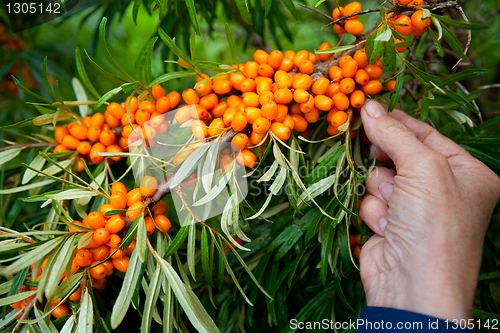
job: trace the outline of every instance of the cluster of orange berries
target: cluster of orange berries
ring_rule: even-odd
[[[356,36],[362,34],[364,30],[364,25],[358,19],[360,15],[356,15],[350,17],[335,24],[333,28],[336,33],[339,34],[349,33]],[[362,10],[362,7],[360,3],[355,1],[350,3],[344,7],[339,6],[334,9],[332,15],[333,19],[336,20],[342,17],[347,16],[353,14]]]
[[[419,9],[419,10],[414,11],[411,17],[403,14],[401,15],[396,15],[393,13],[388,14],[388,20],[389,26],[395,30],[400,34],[404,36],[414,35],[415,36],[420,36],[424,34],[427,29],[431,24],[430,18],[424,18],[424,14],[423,10]],[[401,41],[395,39],[396,43],[401,42]]]
[[[122,248],[122,238],[118,235],[125,227],[126,221],[122,213],[106,216],[106,212],[118,210],[124,211],[127,219],[134,221],[140,214],[144,214],[143,205],[143,199],[153,195],[158,187],[156,178],[149,176],[143,176],[139,187],[127,192],[125,185],[119,181],[113,184],[111,190],[110,203],[102,205],[99,210],[90,213],[80,222],[75,220],[71,223],[91,229],[92,237],[87,245],[77,250],[70,271],[72,275],[80,268],[90,267],[89,271],[93,290],[103,291],[107,283],[106,277],[111,275],[115,269],[122,272],[128,270],[129,258],[137,244],[135,238],[126,248]],[[144,220],[147,234],[152,234],[156,228],[165,233],[169,232],[171,225],[170,220],[164,215],[168,207],[165,202],[160,201],[150,209],[153,218],[146,216]],[[52,313],[54,317],[58,318],[69,313],[68,304],[60,304],[60,299],[51,302],[52,308],[57,307]],[[23,309],[36,295],[10,305],[11,307]],[[69,300],[76,302],[81,299],[82,287],[69,296]],[[31,278],[35,281],[39,280],[47,259],[42,264],[37,276]],[[69,232],[80,232],[69,226]],[[36,290],[36,287],[29,287],[29,290]],[[62,281],[67,277],[63,272]],[[20,292],[27,291],[24,286]],[[35,264],[31,264],[33,272]]]

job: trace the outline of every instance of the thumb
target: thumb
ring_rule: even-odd
[[[422,157],[422,153],[428,152],[429,148],[422,144],[410,129],[387,112],[386,108],[376,101],[372,100],[368,100],[361,110],[361,115],[363,124],[366,134],[371,142],[389,156],[396,166],[400,166],[404,163],[412,164],[416,156]]]

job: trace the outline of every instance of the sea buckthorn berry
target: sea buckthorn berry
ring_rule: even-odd
[[[363,69],[358,69],[354,78],[357,83],[361,85],[363,85],[367,83],[370,79],[368,73]]]
[[[116,144],[112,144],[112,145],[106,147],[106,152],[109,153],[122,153],[123,151],[123,150],[120,146]],[[122,156],[114,156],[109,158],[114,161],[118,161],[122,159]]]
[[[286,126],[291,130],[293,130],[295,125],[294,121],[292,117],[292,115],[287,114],[284,118],[282,122],[281,123]]]
[[[147,234],[147,235],[151,235],[155,230],[155,225],[151,217],[147,216],[146,216],[144,220],[146,230]]]
[[[151,114],[152,113],[156,111],[156,104],[153,102],[147,100],[143,100],[139,105],[139,110],[143,110],[146,111]]]
[[[293,59],[289,58],[284,58],[282,61],[281,66],[280,64],[279,70],[283,70],[283,71],[287,72],[293,69],[294,65],[293,63]]]
[[[83,141],[79,143],[77,147],[77,150],[80,154],[85,155],[89,154],[91,150],[91,145],[90,143],[86,141]]]
[[[333,28],[334,32],[340,35],[346,33],[346,30],[340,25],[336,23]]]
[[[348,117],[346,112],[342,111],[337,111],[332,117],[331,122],[332,126],[338,127],[342,125],[347,121]]]
[[[350,3],[343,8],[341,12],[343,16],[351,15],[352,14],[358,12],[362,10],[362,7],[360,3],[355,1]],[[360,16],[358,15],[348,18],[348,20],[354,20],[358,18]]]
[[[114,117],[120,119],[126,112],[125,108],[122,105],[115,102],[113,102],[108,105],[106,110]]]
[[[296,53],[292,50],[287,50],[286,52],[285,50],[284,58],[288,58],[293,59]]]
[[[56,308],[54,309],[55,306],[58,306],[56,305],[50,307],[55,310],[52,311],[51,313],[56,319],[69,314],[69,309],[67,305],[65,304],[61,304]]]
[[[200,105],[204,107],[208,110],[211,110],[218,105],[219,101],[219,100],[218,96],[214,93],[211,93],[204,96],[200,99]]]
[[[132,222],[142,213],[143,203],[141,202],[137,202],[130,206],[129,207],[126,213],[126,217]],[[108,221],[109,222],[111,219]]]
[[[58,145],[54,148],[54,152],[55,154],[65,152],[70,150],[65,146],[61,144],[59,145]]]
[[[355,88],[356,83],[355,82],[352,78],[346,77],[348,78],[344,78],[340,83],[340,91],[345,94],[349,94],[353,92]]]
[[[223,120],[219,118],[215,118],[210,124],[208,129],[208,133],[210,137],[216,136],[223,132],[223,130],[225,127]]]
[[[263,140],[266,135],[267,134],[262,134],[252,131],[250,137],[250,143],[253,145],[257,145]]]
[[[125,209],[127,205],[127,199],[126,194],[120,191],[114,191],[110,197],[110,204],[116,209]]]
[[[339,7],[341,6],[337,7],[333,10],[332,15],[333,19],[336,20],[340,18],[342,15],[343,17],[342,13],[343,7]]]
[[[105,220],[103,214],[99,212],[95,211],[88,214],[87,218],[87,222],[90,228],[94,229],[95,230],[101,228],[103,228],[105,225]]]
[[[200,140],[204,139],[209,136],[208,135],[208,129],[206,126],[205,122],[201,120],[194,120],[191,124],[191,129],[196,139]]]
[[[242,131],[246,126],[248,122],[248,117],[244,112],[240,111],[239,111],[237,112],[236,112],[233,118],[231,125],[234,130],[240,132],[238,131]]]
[[[161,124],[163,124],[165,120],[165,115],[157,112],[154,112],[151,116],[150,118],[149,125],[156,129],[157,128],[161,126]]]
[[[132,99],[130,99],[130,96],[126,98],[124,105],[126,110],[130,110],[130,113],[135,113],[138,109],[138,101],[136,97],[132,97]]]
[[[300,104],[298,110],[304,113],[311,112],[315,104],[315,96],[314,98],[311,94],[307,102],[303,103]],[[290,113],[293,114],[298,114],[301,112],[294,112],[293,108],[291,108]]]
[[[355,36],[362,34],[364,30],[364,24],[357,20],[348,20],[345,25],[344,27],[345,31],[353,35],[357,35]]]
[[[305,60],[300,63],[299,68],[300,72],[304,74],[312,74],[314,71],[314,64],[309,60]]]
[[[247,78],[241,84],[241,91],[244,92],[251,92],[255,90],[256,88],[256,83],[253,79]]]
[[[111,128],[113,128],[117,127],[121,125],[121,118],[117,118],[113,116],[107,111],[106,110],[104,115],[106,124]],[[105,125],[103,125],[103,129],[105,129]]]
[[[102,130],[101,129],[100,127],[90,127],[87,132],[88,139],[91,141],[98,141]]]
[[[342,55],[344,56],[340,57],[339,62],[339,67],[343,68],[343,67],[347,61],[354,59],[349,55]]]
[[[151,208],[151,212],[153,216],[162,215],[167,211],[168,207],[167,203],[166,203],[162,201],[159,202]]]
[[[135,115],[135,119],[137,124],[142,125],[150,120],[151,115],[148,111],[144,110],[138,110]]]
[[[272,132],[277,137],[281,140],[284,141],[288,140],[291,134],[291,129],[285,125],[279,122],[274,122],[271,126],[270,128]]]
[[[121,237],[115,234],[111,234],[110,232],[110,235],[108,243],[105,244],[109,247],[115,248],[118,247],[121,243],[122,240]],[[109,231],[107,228],[106,229]]]
[[[135,113],[131,113],[130,116],[130,122],[127,114],[124,114],[121,119],[121,124],[124,126],[129,125],[131,123],[135,123]]]
[[[259,117],[254,121],[252,127],[254,132],[255,131],[257,133],[263,134],[267,132],[271,125],[271,123],[268,119],[263,117]]]
[[[260,105],[259,101],[259,97],[256,93],[252,92],[247,92],[242,94],[242,104],[243,102],[246,106],[253,107],[257,107]]]
[[[338,135],[340,132],[337,127],[334,126],[330,124],[331,125],[328,125],[327,129],[327,133],[332,136]]]
[[[282,62],[283,58],[283,54],[281,51],[277,50],[273,50],[269,55],[268,59],[267,60],[267,64],[271,66],[275,70],[279,68]]]
[[[152,94],[155,100],[157,100],[160,98],[165,96],[165,89],[163,88],[158,84],[154,85],[153,84],[152,90]]]
[[[355,90],[350,96],[350,103],[352,107],[360,109],[365,103],[366,99],[365,95],[362,91],[358,90]]]
[[[116,192],[120,192],[126,195],[127,193],[127,191],[125,185],[121,182],[115,182],[114,184],[113,182],[111,189],[112,193]]]
[[[320,77],[314,82],[312,86],[312,90],[313,94],[318,95],[324,95],[327,91],[330,84],[329,80],[328,79],[324,77]]]
[[[105,279],[107,271],[105,267],[101,264],[100,264],[94,267],[89,270],[91,277],[97,280]]]
[[[180,102],[181,98],[181,94],[176,91],[173,91],[169,93],[165,96],[169,99],[171,109],[176,107]]]
[[[327,96],[331,98],[332,98],[333,95],[339,92],[340,92],[340,83],[336,82],[334,82],[329,85],[327,90],[325,94]]]
[[[362,49],[355,52],[353,59],[356,60],[358,63],[358,68],[363,69],[368,63],[368,57],[366,56],[365,49]]]
[[[400,25],[395,25],[394,28],[397,32],[404,36],[408,36],[412,33],[413,29],[413,26],[412,21],[409,17],[405,15],[400,15],[395,21],[395,22]]]
[[[350,103],[349,99],[344,93],[340,92],[336,93],[338,94],[333,95],[332,99],[333,99],[335,106],[338,110],[345,110],[349,108]]]
[[[263,95],[264,93],[272,91],[271,90],[271,83],[270,83],[266,80],[260,80],[256,85],[256,91],[259,96]]]
[[[393,93],[395,88],[396,82],[395,80],[392,80],[387,83],[387,90],[392,93]]]
[[[380,81],[374,80],[372,80],[362,87],[364,93],[370,95],[378,94],[382,89],[382,84]]]
[[[113,262],[107,261],[103,262],[102,261],[102,265],[106,268],[106,276],[109,276],[113,274],[114,267],[112,263]]]
[[[76,251],[75,260],[79,267],[86,267],[90,265],[93,260],[93,257],[91,252],[87,249],[80,249]]]
[[[87,126],[86,126],[82,124],[75,124],[74,127],[73,125],[69,131],[69,132],[71,135],[80,140],[86,140],[87,138],[87,133],[88,129]]]
[[[230,126],[235,115],[237,111],[236,108],[232,107],[230,107],[225,111],[222,119],[224,123],[226,126]]]
[[[69,298],[70,300],[75,302],[80,301],[81,297],[82,289],[82,287],[79,287],[74,293],[69,296]]]
[[[242,100],[239,96],[233,95],[231,96],[229,96],[226,102],[227,102],[227,107],[235,107],[239,105],[242,101]]]
[[[165,216],[161,214],[154,217],[154,221],[156,225],[162,232],[167,233],[168,233],[171,228],[171,223],[169,219]]]
[[[315,107],[314,107],[312,111],[304,114],[304,116],[308,123],[314,123],[318,121],[319,119],[319,109]]]
[[[112,259],[112,263],[113,265],[118,271],[125,272],[127,271],[130,259],[126,256],[120,259]]]
[[[311,87],[312,83],[312,80],[310,76],[306,74],[302,74],[293,80],[292,85],[293,88],[296,89],[300,89],[307,90]]]
[[[370,80],[377,80],[381,78],[383,74],[383,69],[375,65],[368,65],[363,69],[368,73]]]
[[[331,119],[333,116],[338,110],[335,107],[333,108],[328,112],[327,117],[327,122],[330,123],[331,123]]]
[[[236,159],[239,164],[247,167],[252,168],[257,164],[257,159],[255,155],[249,150],[248,149],[244,149],[244,150],[237,154]]]
[[[241,83],[247,78],[244,74],[238,73],[230,73],[229,78],[229,82],[234,89],[240,90]],[[224,91],[228,88],[224,88],[227,84],[226,80],[219,80],[216,82],[222,81],[226,82],[224,84],[220,86],[220,91]],[[220,94],[218,86],[219,85],[214,83],[214,88],[213,88],[216,93]]]
[[[243,133],[239,133],[235,135],[231,141],[231,148],[235,151],[237,152],[242,150],[245,149],[249,141],[249,139],[247,135]]]
[[[354,77],[358,69],[358,62],[355,60],[351,59],[347,61],[342,68],[342,76],[345,78],[350,78]]]
[[[318,59],[317,55],[313,53],[309,52],[309,59],[308,59],[313,65],[317,63]]]
[[[396,46],[396,50],[398,53],[402,53],[406,51],[407,49],[407,47],[398,47],[397,45],[401,43],[403,43],[406,41],[394,38],[394,41]],[[415,28],[413,31],[413,35],[415,30]]]
[[[294,124],[294,129],[299,132],[303,132],[307,130],[308,123],[306,119],[300,115],[295,114],[291,116],[293,120]]]
[[[332,53],[322,53],[318,54],[319,61],[326,61],[334,54]],[[333,47],[330,43],[326,42],[323,42],[318,49],[320,51],[328,50],[333,48]]]
[[[128,137],[132,135],[133,133],[133,136],[137,136],[138,135],[134,132],[134,128],[138,133],[140,132],[140,128],[141,126],[137,124],[134,124],[132,128],[130,125],[126,125],[122,128],[121,135],[123,137]]]
[[[208,113],[207,109],[202,106],[198,104],[196,104],[191,106],[190,105],[189,109],[191,117],[195,119],[203,119],[207,117]]]
[[[225,101],[221,102],[219,102],[212,110],[212,112],[211,112],[214,117],[222,117],[224,113],[228,107],[228,103]]]
[[[136,245],[136,240],[133,240],[129,245],[129,247],[128,245],[126,249],[125,247],[124,253],[127,255],[128,255],[132,254],[134,249],[135,249]]]
[[[292,114],[299,114],[303,112],[301,109],[301,106],[305,104],[311,105],[312,108],[314,105],[314,97],[311,95],[310,95],[307,102],[299,104],[300,103],[290,103],[289,106],[289,113]],[[307,110],[306,112],[308,112]]]
[[[412,14],[411,19],[412,24],[414,28],[421,30],[423,30],[429,27],[431,23],[430,19],[428,18],[423,19],[423,10],[417,10]]]
[[[263,64],[267,63],[269,56],[269,54],[268,53],[264,51],[259,49],[260,50],[256,50],[253,55],[254,60],[259,64]]]
[[[142,201],[142,197],[139,188],[134,188],[126,194],[127,202],[127,206],[130,206],[137,202],[138,202]]]
[[[203,96],[212,92],[212,81],[210,80],[196,84],[195,90],[199,93],[199,95]]]
[[[116,137],[113,131],[109,130],[103,130],[100,135],[99,138],[99,140],[103,145],[108,146],[114,143],[116,138]]]
[[[271,78],[273,76],[274,72],[274,70],[270,65],[266,64],[260,64],[258,68],[258,74],[263,77],[267,77]]]
[[[95,164],[97,164],[101,163],[104,159],[106,157],[98,155],[97,153],[105,152],[106,150],[106,148],[102,143],[98,142],[92,146],[92,149],[89,155],[90,160]]]
[[[419,37],[417,36],[421,36],[428,30],[426,29],[418,29],[414,27],[412,33],[413,35]]]
[[[55,131],[55,138],[58,143],[62,143],[63,140],[65,136],[69,134],[69,132],[66,127],[62,126],[58,126]]]
[[[405,5],[405,6],[410,4],[413,0],[398,0],[398,3],[401,5]]]
[[[310,94],[306,91],[302,89],[296,89],[293,94],[294,101],[298,103],[303,103],[308,101],[309,99]]]
[[[190,113],[191,108],[195,108],[195,106],[186,105],[178,109],[174,117],[175,120],[180,124],[182,124],[186,122],[190,119],[191,119],[191,111]]]
[[[244,72],[246,75],[246,76],[251,78],[254,79],[258,76],[258,63],[257,63],[253,61],[247,61],[244,66]]]
[[[293,58],[293,64],[298,67],[304,60],[308,60],[309,56],[309,52],[306,50],[302,50],[298,52],[297,52]]]
[[[189,88],[189,89],[184,90],[182,93],[182,97],[185,103],[189,105],[192,104],[198,104],[200,99],[199,95],[197,93],[194,89]]]
[[[278,70],[274,75],[274,79],[278,88],[290,88],[292,85],[292,81],[288,73],[282,70]]]
[[[105,214],[110,211],[115,210],[115,208],[110,204],[104,204],[99,208],[99,212],[103,215],[105,219],[108,219],[112,216],[106,216]]]
[[[339,80],[343,78],[342,72],[342,68],[341,68],[338,66],[331,66],[329,70],[329,76],[331,80]]]
[[[261,109],[254,107],[248,107],[245,109],[245,113],[247,114],[249,124],[253,124],[257,118],[261,117]]]
[[[259,101],[259,102],[262,106],[263,105],[271,101],[274,101],[274,93],[270,91],[266,91],[268,92],[264,92],[261,96],[260,94]]]
[[[287,88],[280,88],[282,89],[278,89],[274,94],[274,98],[277,103],[283,104],[287,104],[293,101],[293,93]]]
[[[228,154],[224,155],[223,155],[219,162],[219,169],[221,174],[225,174],[229,167],[230,168],[232,165],[234,160],[232,156]]]
[[[329,111],[333,106],[333,100],[330,98],[324,95],[318,95],[314,97],[314,101],[315,99],[314,106],[320,110],[325,111]]]
[[[91,254],[92,252],[94,262],[98,262],[103,260],[107,258],[109,254],[109,247],[106,245],[99,245],[101,246],[90,249]],[[107,232],[108,238],[109,241],[109,232],[107,229],[103,228],[103,233]],[[95,232],[94,231],[94,236],[95,236]],[[95,240],[95,238],[94,237],[94,242]]]
[[[110,233],[115,234],[119,232],[124,228],[126,223],[124,219],[124,218],[119,215],[115,215],[110,218],[106,223],[105,227]],[[131,207],[138,204],[141,205],[143,204],[140,202],[133,204]],[[132,223],[135,219],[134,217],[134,220],[131,220]],[[141,210],[137,210],[138,213]],[[127,214],[129,213],[127,210]]]
[[[140,194],[144,197],[148,197],[153,195],[156,191],[158,184],[157,179],[154,177],[147,175],[141,179],[140,186]]]

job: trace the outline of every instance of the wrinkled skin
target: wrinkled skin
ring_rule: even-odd
[[[485,165],[470,155],[463,149],[425,123],[413,118],[398,109],[388,114],[385,107],[375,101],[368,101],[361,113],[366,134],[373,144],[372,151],[379,160],[395,166],[396,172],[384,167],[378,167],[370,175],[366,183],[368,193],[362,201],[359,212],[361,218],[376,234],[363,246],[360,259],[361,276],[369,306],[390,307],[420,313],[445,319],[471,319],[470,309],[472,305],[480,266],[483,241],[487,226],[495,205],[500,198],[500,178]]]

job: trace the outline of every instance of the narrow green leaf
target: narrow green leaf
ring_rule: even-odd
[[[273,0],[264,0],[265,2],[265,12],[264,16],[267,17],[270,11],[272,4]]]
[[[30,291],[32,290],[10,296],[6,297],[2,297],[0,300],[0,306],[10,305],[11,304],[25,299],[28,297],[35,295],[37,291],[36,290]]]
[[[94,110],[98,109],[100,106],[104,104],[107,100],[111,98],[117,94],[122,91],[122,87],[117,87],[113,89],[104,94],[97,102],[94,106]]]
[[[143,2],[141,1],[134,1],[133,10],[133,19],[135,24],[137,25],[137,19],[141,3]]]
[[[158,28],[158,32],[161,38],[165,44],[169,47],[171,51],[181,59],[183,59],[187,63],[192,66],[194,66],[194,65],[190,57],[187,56],[175,43],[161,28]]]
[[[136,247],[135,250],[138,254],[139,259],[141,262],[145,262],[146,257],[147,237],[147,233],[145,224],[144,215],[140,214],[138,223]]]
[[[93,333],[93,307],[92,300],[89,294],[88,289],[84,289],[86,290],[82,296],[80,307],[80,311],[78,319],[78,324],[77,328],[79,333]]]
[[[239,59],[237,51],[235,42],[233,37],[228,23],[226,23],[225,28],[226,36],[233,59],[233,64],[237,65],[237,67],[239,63]]]
[[[427,29],[433,41],[436,48],[436,52],[437,52],[439,56],[444,57],[444,52],[440,42],[435,34],[431,29]]]
[[[159,280],[162,267],[158,266],[155,271],[150,281],[146,294],[146,298],[142,317],[141,328],[141,333],[146,333],[150,332],[151,325],[152,319],[152,313],[161,288],[160,289],[161,284],[159,284]]]
[[[50,272],[47,285],[46,284],[45,293],[47,299],[50,299],[56,291],[59,282],[63,273],[71,258],[73,247],[75,235],[71,235],[67,240],[59,253],[56,261]]]
[[[433,16],[438,18],[441,22],[446,24],[460,29],[471,30],[477,30],[486,29],[490,27],[486,24],[468,23],[454,20],[446,16],[436,15],[438,14],[432,14]]]
[[[47,73],[47,63],[48,59],[46,56],[43,61],[42,68],[43,79],[45,86],[47,90],[51,96],[54,96],[54,93],[50,84]]]
[[[186,5],[188,9],[189,15],[195,31],[199,36],[201,36],[200,25],[198,19],[197,12],[196,14],[195,4],[194,0],[185,0]]]
[[[247,24],[252,25],[252,22],[250,13],[247,5],[247,1],[245,0],[235,0],[237,7],[242,17]]]
[[[50,180],[46,180],[34,183],[28,185],[11,188],[10,189],[0,190],[0,194],[8,194],[21,192],[32,189],[40,187],[51,184],[55,182],[54,180],[48,179]]]
[[[104,75],[109,78],[121,84],[126,83],[126,80],[125,80],[114,75],[110,73],[97,64],[90,56],[86,50],[84,49],[86,55],[91,64],[97,69]]]
[[[108,49],[107,44],[105,38],[105,27],[107,22],[107,18],[103,17],[99,25],[99,42],[103,50],[103,52],[105,56],[109,63],[123,75],[128,78],[128,79],[133,80],[115,61],[112,56]]]
[[[27,267],[17,273],[14,279],[10,289],[7,295],[8,296],[14,295],[18,293],[19,292],[30,269],[31,268]]]
[[[32,117],[23,120],[17,123],[0,127],[0,130],[6,130],[15,128],[19,128],[29,126],[33,124],[33,120],[37,118],[36,117]]]
[[[160,76],[151,82],[146,88],[150,88],[154,85],[163,83],[174,79],[186,77],[196,75],[196,73],[194,72],[187,71],[184,71],[180,72],[173,72],[164,74]]]
[[[472,77],[486,74],[490,71],[487,69],[468,69],[451,75],[442,81],[440,86],[443,87],[447,86],[459,81]]]
[[[163,256],[163,258],[167,259],[169,257],[175,252],[179,249],[179,248],[184,242],[188,234],[190,227],[189,223],[180,228],[175,237],[172,241],[167,249],[167,250]]]
[[[422,83],[427,85],[431,82],[439,86],[440,85],[442,81],[439,77],[429,74],[426,72],[416,67],[411,63],[405,60],[404,59],[404,63],[409,70],[410,70],[414,77]]]
[[[388,111],[391,112],[396,106],[400,98],[400,95],[403,87],[404,79],[404,73],[402,72],[397,76],[394,91],[392,94],[388,108]]]
[[[213,286],[212,273],[212,268],[210,264],[210,260],[209,258],[210,254],[210,250],[208,244],[208,235],[207,231],[205,227],[202,227],[201,242],[201,259],[202,267],[205,277],[205,279],[209,285]]]
[[[436,93],[438,93],[443,97],[459,104],[465,109],[469,112],[475,113],[478,114],[479,112],[472,104],[463,97],[457,93],[453,91],[449,90],[444,90],[444,94],[443,95],[441,91],[437,90]]]
[[[426,121],[429,111],[429,103],[427,94],[424,94],[422,97],[421,101],[420,112],[420,117],[422,121]]]
[[[353,48],[356,45],[345,45],[347,46],[342,46],[336,47],[329,49],[318,51],[316,51],[316,54],[327,54],[339,52],[345,51]]]
[[[89,79],[86,72],[81,56],[80,48],[77,47],[75,50],[75,57],[77,70],[82,81],[85,86],[95,97],[99,99],[101,97],[92,84]]]
[[[445,25],[442,25],[443,32],[443,36],[448,43],[449,45],[452,49],[458,56],[464,60],[468,59],[467,58],[462,49],[458,40],[451,30]]]
[[[0,152],[0,166],[9,161],[13,159],[17,156],[18,156],[20,152],[25,148],[23,147],[19,147],[21,148],[16,148],[7,150]]]
[[[386,42],[386,44],[385,51],[383,57],[384,61],[383,62],[383,67],[384,71],[389,72],[393,72],[395,69],[397,57],[397,53],[395,44],[394,40],[391,35],[390,41]]]
[[[26,93],[38,99],[42,102],[49,104],[53,104],[51,103],[53,102],[31,91],[26,88],[12,75],[11,76],[12,80],[14,81],[16,85]]]
[[[282,1],[286,7],[291,13],[296,20],[298,20],[300,19],[299,16],[297,9],[293,1],[294,0],[282,0]]]
[[[143,80],[144,84],[148,84],[151,80],[151,61],[152,55],[156,41],[157,41],[158,37],[154,37],[146,43],[141,51],[138,56],[135,65],[135,75],[138,80]]]

